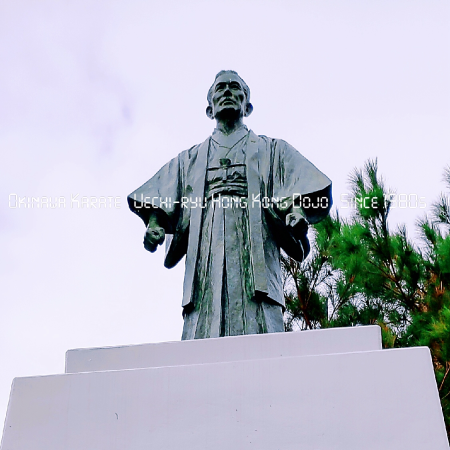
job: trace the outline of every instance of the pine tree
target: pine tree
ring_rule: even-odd
[[[439,200],[433,204],[431,218],[423,218],[418,220],[418,226],[422,234],[424,267],[426,275],[423,288],[422,310],[420,312],[415,311],[411,313],[411,324],[399,341],[401,346],[409,346],[424,345],[430,347],[440,396],[448,433],[450,434],[450,288],[450,196],[442,193]],[[444,179],[450,192],[450,167],[447,167],[444,173]]]
[[[286,305],[285,323],[287,330],[377,324],[381,327],[383,346],[387,348],[425,345],[430,348],[447,428],[450,435],[450,195],[442,194],[437,202],[433,204],[431,217],[419,219],[417,225],[421,234],[421,242],[413,243],[408,237],[406,228],[402,225],[394,231],[390,231],[388,219],[394,201],[377,171],[377,161],[368,161],[362,170],[355,170],[350,178],[354,208],[354,215],[345,221],[337,215],[328,218],[315,226],[313,243],[310,257],[301,264],[287,258],[283,259]],[[450,166],[443,173],[446,184],[450,191]]]

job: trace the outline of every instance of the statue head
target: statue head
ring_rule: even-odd
[[[206,109],[206,113],[209,118],[219,120],[223,118],[236,116],[241,118],[249,116],[254,108],[250,102],[250,90],[244,80],[239,76],[237,72],[230,70],[222,70],[216,75],[214,83],[210,88],[207,95],[208,105]]]

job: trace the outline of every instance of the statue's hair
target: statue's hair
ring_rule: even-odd
[[[208,91],[207,98],[209,106],[213,106],[212,105],[213,87],[218,77],[225,73],[231,73],[235,75],[241,80],[247,103],[251,102],[250,101],[250,90],[248,86],[243,79],[239,75],[236,71],[230,70],[221,70],[215,77],[214,81],[209,90]]]

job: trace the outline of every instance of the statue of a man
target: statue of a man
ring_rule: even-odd
[[[147,227],[144,239],[144,247],[152,253],[164,240],[167,233],[165,265],[168,269],[174,266],[186,255],[186,263],[182,304],[184,320],[182,339],[191,339],[284,331],[283,316],[284,305],[280,261],[280,248],[300,262],[310,250],[307,235],[308,223],[316,223],[327,215],[331,206],[331,181],[297,151],[284,141],[256,135],[244,125],[243,118],[251,115],[250,90],[244,81],[235,71],[219,71],[207,95],[208,104],[206,115],[217,122],[212,135],[202,143],[182,152],[160,169],[158,173],[128,197],[130,209],[142,218]]]

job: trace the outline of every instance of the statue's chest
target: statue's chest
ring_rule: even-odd
[[[245,139],[230,148],[215,142],[211,143],[208,159],[207,174],[206,178],[208,197],[219,194],[228,194],[242,196],[247,196],[246,158],[245,145]]]

